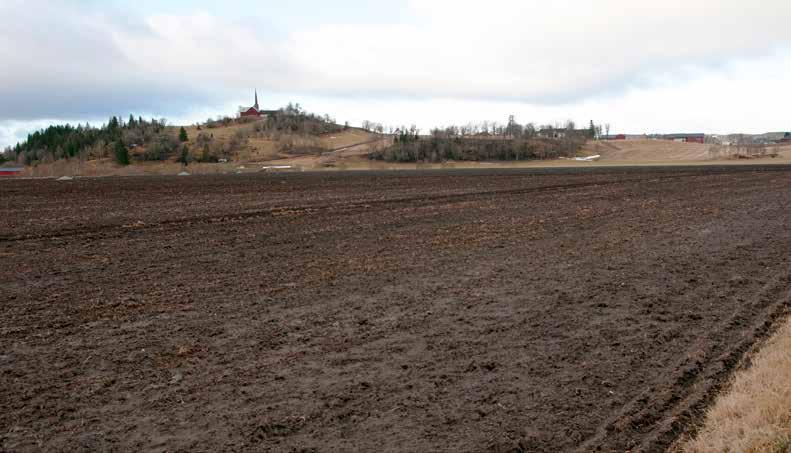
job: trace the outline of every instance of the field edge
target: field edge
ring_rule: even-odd
[[[783,304],[784,309],[768,327],[764,333],[741,358],[722,387],[711,395],[707,402],[668,451],[675,453],[705,453],[727,451],[787,451],[791,446],[791,413],[788,398],[791,393],[791,308],[788,303],[789,292]]]

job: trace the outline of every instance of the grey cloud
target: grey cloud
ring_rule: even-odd
[[[273,92],[358,98],[425,99],[434,97],[556,105],[574,102],[594,96],[616,95],[628,87],[650,87],[656,74],[669,74],[683,81],[685,64],[714,67],[736,56],[753,55],[791,44],[791,31],[777,25],[791,18],[791,6],[783,2],[770,2],[762,9],[742,9],[736,0],[639,3],[616,0],[605,0],[588,14],[567,14],[562,5],[544,4],[538,9],[524,6],[526,0],[493,0],[492,8],[476,9],[475,3],[440,0],[413,3],[414,24],[374,25],[359,24],[322,26],[292,30],[288,36],[276,37],[249,24],[230,23],[221,18],[184,11],[184,15],[147,17],[123,14],[97,3],[6,1],[0,7],[6,26],[0,29],[0,59],[12,70],[0,72],[0,121],[14,119],[101,117],[116,113],[147,111],[175,117],[194,106],[222,104],[233,95],[255,87]],[[498,10],[514,12],[504,16]]]

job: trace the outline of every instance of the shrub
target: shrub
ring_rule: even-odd
[[[185,144],[183,145],[182,145],[180,154],[178,160],[178,162],[183,164],[184,165],[188,165],[190,161],[189,149],[187,145]]]
[[[159,134],[154,138],[152,142],[147,145],[143,157],[144,160],[157,161],[165,160],[175,152],[178,148],[178,142],[176,141],[170,136],[166,134]]]

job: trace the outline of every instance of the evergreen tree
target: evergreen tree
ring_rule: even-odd
[[[113,116],[108,123],[108,131],[112,134],[116,133],[118,131],[119,127],[119,121],[117,117]]]
[[[130,163],[128,151],[124,144],[120,140],[115,142],[115,150],[114,148],[116,162],[120,165],[129,165]]]
[[[593,121],[591,120],[590,119],[589,132],[588,131],[590,140],[591,139],[595,139],[596,137],[596,129]]]
[[[181,149],[181,153],[179,157],[178,162],[179,162],[186,166],[189,162],[189,152],[188,145],[184,144]],[[184,130],[182,127],[182,131]]]
[[[187,142],[188,140],[188,136],[186,131],[184,127],[183,126],[180,128],[179,135],[179,141],[183,142]]]

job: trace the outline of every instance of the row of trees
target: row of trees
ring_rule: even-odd
[[[369,155],[371,159],[395,162],[434,162],[457,161],[519,160],[547,159],[575,155],[584,141],[569,139],[518,138],[514,139],[470,138],[429,136],[396,141],[392,146],[375,151]]]
[[[769,157],[777,157],[779,153],[778,149],[780,145],[776,144],[768,144],[759,142],[755,142],[750,139],[742,141],[737,141],[729,146],[715,144],[710,146],[708,152],[709,158],[714,159],[747,159]]]
[[[540,137],[547,138],[554,138],[558,136],[577,135],[591,139],[597,139],[604,134],[609,135],[610,124],[602,125],[596,124],[591,120],[588,128],[578,129],[576,123],[570,120],[563,123],[547,124],[540,125],[530,122],[523,124],[518,123],[512,114],[506,123],[502,123],[495,121],[486,121],[461,125],[453,125],[443,128],[434,129],[430,132],[432,136],[439,134],[450,137],[502,137],[511,139]],[[414,131],[418,128],[414,125],[408,128],[404,126],[397,127],[385,125],[367,120],[362,122],[362,129],[369,132],[393,135],[398,137],[405,131]]]
[[[599,132],[591,120],[590,129],[577,129],[572,121],[562,125],[546,125],[537,127],[532,123],[520,124],[511,116],[506,124],[492,122],[470,123],[466,125],[432,129],[428,135],[422,135],[416,126],[396,128],[390,132],[393,136],[393,146],[377,150],[370,154],[370,159],[400,162],[423,162],[502,160],[518,160],[547,159],[575,155],[588,138],[595,138]]]

